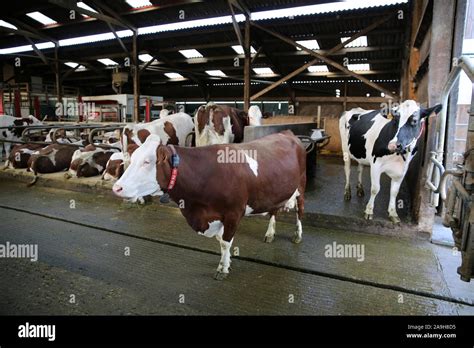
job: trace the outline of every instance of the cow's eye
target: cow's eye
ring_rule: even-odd
[[[411,123],[413,126],[417,125],[418,121],[417,119],[413,119],[412,118]]]

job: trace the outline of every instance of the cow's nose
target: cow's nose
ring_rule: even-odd
[[[388,146],[389,151],[393,152],[396,151],[399,145],[400,144],[397,144],[393,142],[391,143],[389,143]]]
[[[115,184],[113,187],[113,191],[118,194],[119,193],[124,189],[120,186]]]

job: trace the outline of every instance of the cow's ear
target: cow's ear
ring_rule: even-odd
[[[116,174],[117,178],[121,178],[121,177],[124,173],[124,163],[122,162],[118,167],[116,171]]]
[[[420,117],[422,118],[430,116],[432,113],[436,113],[437,114],[441,111],[442,107],[442,104],[438,104],[430,108],[425,109],[423,108],[420,109]]]
[[[168,156],[168,152],[167,151],[166,146],[160,145],[157,150],[157,163],[161,163],[166,161]]]

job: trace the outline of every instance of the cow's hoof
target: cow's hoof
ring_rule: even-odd
[[[267,243],[271,243],[274,239],[274,235],[265,235],[264,242]]]
[[[223,268],[224,268],[223,264],[219,263],[219,265],[216,270],[216,272],[222,272]],[[232,269],[232,268],[229,264],[228,271],[229,273]],[[230,262],[232,262],[231,259]]]
[[[160,202],[161,203],[166,204],[170,202],[169,195],[165,193],[165,194],[162,195],[159,200]]]
[[[292,240],[293,243],[297,244],[301,243],[302,239],[302,237],[298,235],[295,235]]]
[[[357,187],[357,195],[358,197],[362,197],[365,196],[365,193],[363,188],[361,184],[360,186]]]
[[[228,274],[229,273],[220,272],[222,271],[217,271],[214,276],[214,279],[217,280],[221,281],[227,278]]]
[[[35,176],[32,181],[27,184],[27,187],[31,187],[32,186],[37,182],[38,178],[38,176]]]
[[[69,179],[73,177],[72,176],[71,174],[66,172],[65,174],[64,172],[64,177],[65,179]]]
[[[351,199],[351,191],[350,189],[346,189],[344,195],[344,200],[346,201],[350,201]]]
[[[400,224],[401,222],[400,218],[397,216],[389,216],[389,217],[392,222],[392,223],[396,224]]]
[[[373,220],[373,214],[371,214],[365,213],[365,219],[368,220]]]

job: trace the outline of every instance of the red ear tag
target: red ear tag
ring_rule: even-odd
[[[170,182],[169,180],[168,188],[166,189],[170,190],[174,187],[177,179],[178,173],[178,169],[176,168],[172,168]]]

